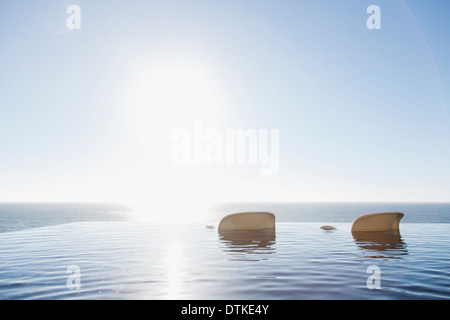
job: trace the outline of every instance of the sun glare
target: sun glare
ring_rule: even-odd
[[[165,129],[169,129],[192,125],[192,121],[198,120],[208,123],[217,124],[223,109],[223,100],[220,96],[220,91],[217,82],[209,68],[192,63],[177,61],[171,61],[152,66],[140,67],[134,79],[132,87],[131,107],[134,118],[134,127],[139,138],[145,142],[152,136]]]
[[[183,220],[187,216],[192,216],[195,212],[185,212],[198,201],[199,197],[210,189],[207,182],[211,180],[211,168],[193,168],[189,166],[176,166],[171,160],[171,137],[173,132],[178,129],[190,129],[195,121],[201,121],[205,126],[218,127],[225,109],[223,96],[217,80],[209,67],[190,61],[172,60],[170,61],[156,61],[152,63],[143,63],[136,66],[127,86],[124,114],[129,121],[130,142],[135,153],[131,171],[130,187],[128,191],[132,204],[141,217],[155,218],[157,216],[161,219],[178,221]],[[202,214],[196,210],[196,215]]]

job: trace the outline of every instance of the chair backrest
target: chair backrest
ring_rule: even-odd
[[[222,218],[220,222],[218,227],[218,231],[240,231],[238,230],[247,231],[256,230],[275,229],[275,214],[268,212],[243,212],[237,213],[230,214]]]
[[[383,212],[379,213],[368,214],[361,216],[354,220],[351,231],[353,232],[366,231],[379,231],[398,230],[400,221],[403,218],[404,214],[399,212]]]

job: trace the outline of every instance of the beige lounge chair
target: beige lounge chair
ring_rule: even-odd
[[[275,214],[268,212],[244,212],[238,213],[230,214],[224,217],[220,222],[218,227],[218,231],[247,231],[258,230],[275,229]]]
[[[361,216],[354,220],[351,230],[352,232],[369,231],[378,231],[399,230],[399,224],[401,219],[403,218],[404,214],[399,212],[383,212],[381,213],[377,213],[369,214]]]

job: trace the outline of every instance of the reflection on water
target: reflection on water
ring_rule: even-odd
[[[337,299],[450,299],[449,256],[450,224],[404,224],[402,231],[403,241],[398,233],[356,233],[351,238],[350,224],[340,225],[337,231],[330,234],[321,231],[319,224],[303,223],[281,223],[277,225],[276,235],[272,232],[228,232],[218,235],[216,231],[205,231],[204,226],[166,226],[136,222],[84,222],[0,234],[0,300],[34,299],[38,300],[57,299],[151,299],[201,300],[210,299],[266,300]],[[381,290],[369,290],[366,285],[370,275],[366,271],[370,265],[379,265],[381,269]],[[81,290],[69,290],[67,267],[77,265],[81,272]],[[404,258],[391,260],[385,257]],[[229,261],[233,259],[245,261]]]
[[[223,231],[219,232],[220,241],[225,245],[222,251],[229,253],[231,256],[230,260],[256,261],[269,259],[267,255],[275,252],[275,231],[271,230],[260,230],[256,231]]]
[[[167,299],[179,299],[179,297],[183,275],[181,271],[183,250],[183,246],[177,241],[173,241],[167,248],[166,256],[165,256],[167,279]]]
[[[368,231],[352,232],[353,237],[357,246],[364,252],[367,257],[372,258],[378,258],[401,259],[409,253],[406,248],[406,244],[403,240],[398,230],[392,230],[390,231],[378,231],[374,232]]]

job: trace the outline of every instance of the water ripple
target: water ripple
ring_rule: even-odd
[[[450,248],[450,224],[402,224],[401,234],[351,234],[349,224],[338,225],[338,231],[324,232],[317,223],[278,223],[276,233],[258,232],[221,233],[198,226],[166,226],[127,222],[81,222],[0,234],[0,299],[248,299],[450,299],[450,259],[447,254]],[[375,264],[381,271],[381,288],[369,289],[366,282],[372,274],[367,272]],[[70,265],[79,267],[80,288],[71,288],[68,284],[77,274],[70,271]]]

